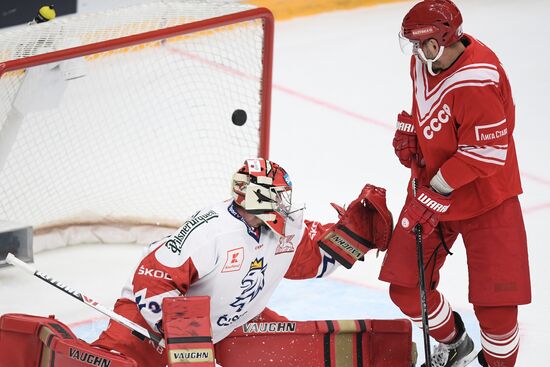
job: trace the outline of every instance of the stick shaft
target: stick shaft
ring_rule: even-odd
[[[164,348],[164,341],[156,335],[153,334],[143,327],[124,317],[105,307],[96,301],[58,281],[19,259],[10,253],[6,259],[8,263],[25,270],[29,273],[49,284],[87,305],[102,313],[117,322],[143,337],[150,339]]]
[[[431,367],[431,351],[429,335],[429,323],[426,290],[424,266],[423,253],[422,231],[422,227],[420,224],[416,224],[415,229],[415,234],[418,270],[419,276],[419,284],[420,302],[422,317],[422,326],[426,366]],[[417,191],[417,178],[416,169],[413,169],[412,191],[414,197],[416,197]]]

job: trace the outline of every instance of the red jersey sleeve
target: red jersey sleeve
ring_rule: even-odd
[[[167,297],[172,297],[184,295],[192,284],[198,280],[199,276],[198,272],[191,258],[187,259],[181,266],[175,267],[167,267],[157,260],[155,253],[165,245],[163,244],[142,259],[135,272],[132,281],[133,292],[135,297],[134,301],[136,302],[141,314],[154,331],[162,333],[162,328],[161,324],[162,318],[162,300]]]
[[[497,85],[492,84],[482,87],[461,88],[455,96],[454,110],[457,126],[457,152],[447,160],[440,168],[442,176],[454,190],[480,177],[487,177],[493,175],[505,165],[508,150],[509,128],[502,97]]]
[[[304,234],[301,241],[298,246],[290,266],[284,277],[288,279],[306,279],[325,276],[333,271],[337,265],[332,257],[319,248],[318,241],[334,224],[322,224],[318,222],[305,220],[305,225]]]

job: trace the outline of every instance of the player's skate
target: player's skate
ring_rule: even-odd
[[[462,320],[459,314],[454,311],[455,323],[457,330],[457,336],[451,343],[447,344],[441,343],[436,346],[431,358],[432,362],[432,367],[462,367],[466,366],[476,358],[477,354],[474,348],[474,344],[472,340],[467,334]],[[425,367],[424,363],[421,367]]]
[[[483,354],[483,351],[480,351],[477,356],[479,365],[483,367],[489,367],[487,362]]]

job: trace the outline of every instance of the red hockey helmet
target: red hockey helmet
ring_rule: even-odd
[[[291,212],[292,196],[292,184],[286,171],[278,164],[262,158],[247,159],[244,164],[235,174],[233,178],[233,197],[236,203],[243,208],[260,219],[272,230],[279,235],[284,236],[286,219]]]
[[[411,42],[421,45],[425,41],[432,38],[436,40],[440,46],[446,47],[458,41],[463,36],[462,25],[463,20],[460,11],[452,1],[448,0],[425,0],[416,4],[405,16],[402,23],[401,36]]]

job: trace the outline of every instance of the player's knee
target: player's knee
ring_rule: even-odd
[[[394,304],[400,308],[402,312],[410,317],[417,316],[419,313],[419,301],[418,303],[419,292],[417,288],[413,288],[405,287],[393,284],[390,284],[389,291],[390,297]]]

